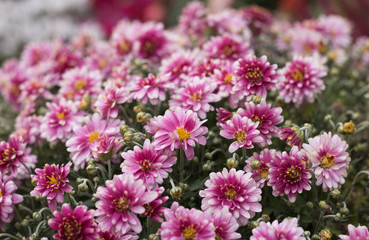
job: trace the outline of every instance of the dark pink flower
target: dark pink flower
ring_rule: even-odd
[[[97,101],[95,103],[94,107],[100,112],[102,117],[108,117],[117,118],[118,114],[118,104],[122,104],[128,100],[128,92],[123,88],[118,88],[111,82],[110,82],[105,86],[105,91],[101,93],[98,97]]]
[[[217,59],[230,60],[234,61],[240,58],[243,58],[250,54],[251,52],[247,43],[242,41],[243,39],[236,35],[232,36],[220,36],[212,37],[209,42],[205,43],[203,47],[204,51],[210,58]]]
[[[349,235],[339,235],[340,240],[359,240],[357,239],[364,240],[369,240],[369,232],[367,228],[368,227],[362,226],[355,227],[354,225],[350,224],[348,226]]]
[[[259,226],[252,230],[252,235],[250,240],[280,240],[282,235],[284,240],[303,240],[307,239],[303,236],[304,230],[298,226],[298,218],[293,218],[291,219],[284,219],[280,224],[277,219],[271,223],[270,222],[264,223],[266,222],[260,222]]]
[[[227,110],[223,108],[219,108],[215,110],[217,110],[217,118],[216,116],[217,122],[217,126],[220,126],[220,124],[226,124],[227,121],[232,119],[232,118],[234,114],[234,113]]]
[[[155,190],[158,194],[157,198],[154,200],[150,202],[143,205],[145,207],[145,211],[143,214],[143,216],[145,216],[149,218],[154,221],[159,222],[163,222],[162,215],[163,217],[164,212],[167,208],[161,206],[170,198],[167,196],[165,196],[161,197],[165,190],[163,187],[160,187]]]
[[[226,206],[220,210],[218,209],[214,211],[209,211],[205,212],[208,217],[208,219],[211,219],[213,224],[214,224],[215,230],[216,235],[215,240],[228,240],[241,239],[241,234],[236,232],[239,227],[239,225],[236,220],[229,211],[229,208]]]
[[[103,161],[106,161],[112,158],[114,154],[118,152],[122,147],[123,145],[123,140],[118,137],[114,136],[109,136],[109,134],[103,133],[105,134],[101,134],[97,142],[93,148],[92,153],[94,157],[99,159]]]
[[[301,149],[303,138],[303,132],[297,127],[294,127],[290,128],[284,128],[280,129],[279,136],[280,134],[280,139],[286,141],[287,144],[292,147],[294,146],[298,146],[299,149]]]
[[[210,78],[213,79],[217,84],[217,95],[218,95],[222,98],[228,97],[230,95],[234,85],[233,70],[233,64],[229,62],[224,62],[221,67],[214,70],[214,75]]]
[[[26,146],[21,137],[11,136],[10,136],[8,140],[8,142],[2,141],[0,144],[0,171],[6,174],[11,174],[15,173],[17,169],[21,166],[21,163],[26,161],[25,156],[26,156],[25,151],[26,153]]]
[[[257,5],[253,5],[248,7],[242,12],[242,14],[244,19],[248,22],[249,26],[253,32],[253,33],[258,34],[265,32],[271,25],[273,21],[273,17],[271,13],[266,9],[258,6]]]

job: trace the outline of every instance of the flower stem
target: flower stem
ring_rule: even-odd
[[[244,146],[242,149],[243,159],[245,162],[247,157],[246,152],[246,148]]]
[[[112,179],[113,172],[112,169],[111,161],[110,158],[107,162],[108,168],[108,179]]]
[[[355,183],[360,175],[362,174],[366,174],[369,175],[369,171],[368,170],[365,170],[358,172],[354,178],[345,195],[344,196],[343,201],[344,203],[351,192]]]
[[[180,148],[180,171],[179,169],[180,173],[180,182],[182,182],[184,177],[184,157],[185,159],[184,155],[184,151],[183,148]]]
[[[32,174],[32,172],[25,163],[21,161],[21,163],[26,169],[31,176]]]
[[[2,237],[6,238],[7,237],[12,239],[21,240],[21,238],[7,233],[1,233],[0,236],[0,238],[4,238]]]

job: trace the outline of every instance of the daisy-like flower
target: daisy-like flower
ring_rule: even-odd
[[[292,50],[292,54],[295,55],[310,55],[319,54],[320,52],[324,52],[326,51],[326,47],[322,34],[317,31],[313,29],[305,28],[302,26],[298,25],[286,31],[290,37],[290,43]]]
[[[51,228],[56,230],[57,232],[53,237],[59,240],[79,239],[92,240],[99,240],[98,230],[97,226],[94,220],[94,211],[89,209],[85,206],[82,205],[78,206],[73,210],[69,204],[63,204],[61,211],[62,212],[54,211],[54,218],[48,219],[48,224]]]
[[[210,58],[217,59],[222,59],[235,61],[237,59],[246,57],[247,55],[251,53],[247,43],[243,42],[242,38],[236,35],[232,36],[220,36],[212,37],[209,42],[204,44],[203,48],[205,52]]]
[[[23,201],[23,197],[21,195],[14,193],[17,189],[17,187],[15,183],[14,182],[10,180],[9,176],[6,176],[2,174],[4,173],[0,173],[0,225],[0,230],[5,231],[4,223],[10,223],[12,220],[14,216],[14,205],[17,204],[21,203]]]
[[[218,70],[218,68],[214,70],[214,74],[211,79],[214,79],[218,86],[217,89],[217,93],[220,97],[224,98],[229,96],[230,95],[234,85],[233,72],[233,64],[224,61],[224,65],[220,68]]]
[[[141,27],[141,24],[138,22],[130,22],[126,20],[121,20],[116,24],[115,28],[114,28],[110,38],[110,44],[116,51],[120,56],[125,56],[131,53],[133,49],[133,43],[135,36],[136,38],[136,33],[137,29]]]
[[[44,117],[40,127],[41,131],[41,136],[51,142],[55,142],[58,140],[62,141],[66,141],[70,137],[72,133],[72,128],[77,124],[81,123],[83,113],[79,112],[77,106],[74,102],[65,100],[66,99],[62,99],[58,102],[46,103],[47,108],[48,107],[49,111]]]
[[[280,224],[277,219],[271,223],[260,222],[259,226],[252,230],[252,235],[250,240],[262,240],[266,239],[271,240],[280,240],[282,235],[284,240],[305,240],[305,237],[303,236],[304,230],[298,226],[298,221],[296,217],[291,219],[284,219]]]
[[[67,149],[74,164],[74,169],[78,170],[84,167],[89,159],[93,156],[93,152],[98,144],[101,137],[105,134],[109,136],[120,136],[119,131],[120,120],[112,120],[108,122],[102,119],[98,114],[94,114],[92,117],[87,119],[84,126],[76,125],[73,129],[73,135],[66,143]]]
[[[311,57],[303,57],[295,56],[292,62],[288,62],[284,68],[280,70],[280,73],[283,77],[281,81],[279,81],[278,86],[279,93],[283,100],[288,103],[291,102],[295,103],[296,105],[300,105],[305,99],[309,102],[313,102],[314,98],[314,94],[318,93],[324,90],[325,86],[323,81],[321,78],[325,76],[327,72],[321,59],[317,56]]]
[[[161,206],[170,198],[167,196],[165,196],[161,197],[165,190],[164,187],[160,187],[154,190],[158,193],[158,194],[157,198],[154,200],[150,202],[143,205],[145,207],[145,211],[143,214],[143,216],[145,216],[149,218],[154,221],[162,223],[163,221],[162,217],[166,208]]]
[[[205,211],[211,211],[220,210],[225,206],[229,207],[229,211],[241,226],[247,225],[248,220],[254,217],[256,212],[261,212],[262,208],[260,203],[261,199],[261,190],[256,183],[251,177],[252,173],[246,173],[242,170],[236,171],[233,167],[228,173],[228,170],[224,168],[222,172],[212,173],[210,175],[210,179],[205,182],[206,189],[199,192],[200,196],[203,197],[201,209]]]
[[[193,149],[197,143],[201,145],[205,145],[207,139],[203,136],[209,131],[206,127],[201,125],[207,120],[200,121],[196,114],[190,110],[184,110],[180,108],[176,108],[175,111],[167,110],[163,116],[158,116],[155,126],[157,130],[154,136],[154,143],[157,150],[169,149],[173,151],[182,147],[188,160],[192,160],[194,156],[194,151]]]
[[[306,154],[309,158],[312,164],[312,168],[314,172],[315,176],[317,180],[316,182],[317,186],[322,185],[324,191],[326,191],[340,188],[342,184],[344,184],[347,174],[347,170],[349,166],[350,157],[347,151],[348,144],[337,135],[333,135],[329,132],[313,138],[308,139],[308,144],[303,144],[303,148]]]
[[[196,239],[207,240],[214,240],[216,236],[215,233],[215,228],[212,222],[206,216],[202,211],[192,208],[193,209],[188,209],[181,206],[176,202],[174,202],[171,207],[164,212],[165,220],[161,226],[160,233],[162,240],[171,239],[177,239],[192,240]]]
[[[100,135],[99,139],[92,151],[93,157],[98,158],[103,161],[106,161],[113,157],[113,155],[119,151],[122,148],[123,144],[123,140],[118,137],[114,136],[109,136],[109,135],[105,133],[101,135]]]
[[[224,124],[229,120],[231,120],[234,114],[234,113],[227,110],[223,108],[218,108],[217,110],[216,108],[217,114],[217,118],[216,116],[217,122],[217,126],[220,126],[220,124]]]
[[[349,21],[346,19],[338,15],[329,15],[327,16],[321,16],[317,21],[317,30],[323,34],[323,36],[327,37],[332,44],[333,47],[346,47],[350,44],[351,40],[351,33],[352,27]]]
[[[301,149],[303,138],[303,132],[297,127],[294,127],[290,128],[284,128],[280,129],[279,136],[280,134],[280,139],[286,141],[287,144],[292,147],[294,146],[298,146],[299,149]]]
[[[204,77],[211,77],[215,74],[215,70],[221,68],[221,61],[218,59],[216,59],[206,58],[202,60],[197,64],[196,65],[193,70],[190,74],[190,76],[195,77],[197,77],[196,76],[201,78]],[[186,84],[188,82],[187,80]],[[192,81],[194,80],[193,78]]]
[[[249,26],[253,32],[253,33],[258,34],[259,34],[265,31],[269,28],[273,21],[273,17],[271,13],[266,9],[258,6],[257,5],[254,5],[247,7],[242,13],[243,18],[248,22]]]
[[[350,224],[349,223],[348,228],[349,235],[339,235],[340,240],[359,240],[357,239],[364,240],[369,240],[369,232],[367,228],[368,227],[362,226],[355,227],[354,225]]]
[[[259,123],[257,122],[252,122],[252,120],[246,117],[242,117],[238,114],[234,114],[231,120],[229,120],[224,124],[220,124],[221,128],[220,135],[225,138],[229,139],[233,139],[234,141],[229,147],[229,152],[233,153],[239,148],[244,147],[248,149],[254,148],[254,143],[260,144],[264,142],[264,138],[260,136],[260,132],[257,128]]]
[[[309,180],[311,177],[310,169],[307,169],[307,165],[306,158],[302,152],[301,153],[295,145],[290,151],[290,153],[284,152],[281,154],[276,154],[275,158],[269,162],[269,177],[268,186],[272,187],[274,196],[288,195],[289,201],[291,202],[295,202],[297,193],[301,194],[303,190],[309,191],[311,188],[310,183],[312,182]]]
[[[281,115],[282,111],[281,107],[272,108],[270,103],[268,105],[264,99],[258,104],[251,102],[245,102],[245,109],[240,108],[237,112],[241,117],[246,117],[250,119],[254,122],[258,122],[259,123],[257,128],[260,132],[260,136],[264,138],[264,142],[260,144],[263,147],[268,144],[268,145],[272,144],[271,139],[272,136],[279,136],[279,129],[276,125],[282,123],[284,118]]]
[[[151,104],[156,105],[160,101],[164,101],[166,98],[165,91],[173,88],[169,81],[169,74],[157,76],[157,77],[150,73],[146,78],[140,78],[134,85],[130,90],[131,92],[131,98],[146,104],[149,99]]]
[[[8,142],[2,141],[0,144],[0,171],[7,174],[8,173],[12,174],[16,172],[17,168],[21,166],[22,162],[26,162],[25,155],[26,157],[25,151],[26,153],[26,146],[21,137],[11,136],[10,136],[8,140]]]
[[[134,240],[139,239],[139,237],[136,232],[130,231],[128,232],[123,235],[117,235],[112,233],[108,231],[105,232],[99,231],[99,240]]]
[[[36,141],[40,139],[40,133],[41,135],[40,126],[43,118],[40,116],[33,115],[29,116],[22,115],[18,115],[15,121],[15,127],[16,131],[11,134],[17,137],[21,137],[26,144],[32,144],[36,143]]]
[[[125,173],[121,175],[115,175],[113,179],[105,182],[106,187],[99,187],[95,195],[93,196],[100,200],[95,204],[97,209],[96,211],[97,221],[102,231],[110,231],[116,234],[124,235],[132,229],[134,232],[139,233],[142,231],[142,225],[136,214],[142,214],[146,211],[143,205],[153,201],[158,197],[158,192],[148,190],[141,179],[135,179],[132,174]]]
[[[209,218],[207,219],[211,219],[213,224],[214,224],[215,230],[216,235],[215,240],[228,240],[241,239],[241,234],[240,234],[236,232],[239,226],[236,220],[229,211],[228,207],[226,206],[219,210],[215,210],[214,212],[210,211],[205,212]]]
[[[129,94],[123,89],[125,88],[117,88],[113,83],[109,82],[105,88],[104,92],[99,95],[97,100],[94,105],[96,109],[100,112],[102,117],[108,116],[107,117],[117,118],[118,114],[118,104],[122,104],[128,100],[127,94]]]
[[[230,99],[230,103],[232,107],[235,107],[238,103],[246,98],[246,99],[250,100],[253,94],[256,95],[261,95],[264,99],[267,95],[267,90],[273,90],[275,87],[279,76],[276,71],[277,65],[275,64],[271,65],[267,60],[267,56],[263,56],[260,58],[255,57],[257,56],[249,55],[248,57],[240,59],[235,63],[234,68],[234,85]]]
[[[193,78],[189,78],[184,88],[179,88],[176,93],[169,102],[170,107],[173,108],[180,107],[186,110],[191,110],[197,113],[200,118],[202,119],[206,118],[206,113],[214,110],[214,107],[208,103],[220,101],[219,96],[214,93],[217,87],[216,83],[206,78],[200,79],[198,76]]]
[[[64,199],[64,193],[69,193],[73,190],[72,186],[68,185],[69,180],[67,177],[70,171],[71,161],[64,166],[64,165],[59,166],[54,164],[50,165],[45,163],[44,169],[37,168],[35,171],[36,175],[31,175],[33,181],[37,182],[37,186],[30,193],[31,196],[39,196],[46,197],[49,207],[51,211],[55,211],[57,208],[57,202],[62,203]]]
[[[252,177],[260,188],[264,187],[265,183],[269,180],[269,164],[272,160],[276,158],[276,155],[281,153],[273,149],[265,149],[258,153],[254,152],[252,157],[248,158],[246,161],[246,165],[244,169],[245,172],[250,172],[252,173]],[[252,168],[251,164],[255,160],[259,162],[260,162],[260,167],[256,169]]]
[[[160,184],[163,183],[163,179],[168,178],[168,173],[172,172],[172,165],[174,165],[176,161],[176,157],[171,153],[164,154],[166,153],[155,149],[155,145],[151,144],[149,139],[146,139],[142,149],[136,145],[133,152],[132,150],[122,153],[122,156],[125,161],[121,165],[123,173],[132,173],[137,179],[141,179],[147,187],[152,188],[156,187]]]

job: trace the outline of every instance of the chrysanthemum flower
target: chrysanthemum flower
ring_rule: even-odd
[[[157,198],[158,194],[157,192],[148,190],[141,179],[135,179],[132,174],[125,173],[121,175],[115,175],[113,180],[107,180],[104,187],[100,186],[94,196],[100,200],[95,204],[97,209],[96,211],[97,221],[102,231],[106,231],[110,230],[114,233],[123,235],[131,229],[137,233],[142,232],[142,226],[140,221],[135,214],[143,214],[145,211],[144,204],[151,202]]]
[[[134,174],[135,178],[143,180],[144,184],[149,188],[153,188],[159,186],[157,185],[163,183],[163,179],[168,178],[168,173],[172,172],[172,165],[174,165],[176,161],[176,156],[169,152],[166,154],[159,150],[155,150],[155,145],[151,144],[149,139],[146,139],[142,149],[136,145],[133,152],[132,150],[122,153],[122,156],[125,161],[121,165],[123,173],[129,173]]]
[[[229,96],[230,95],[234,85],[233,72],[233,64],[225,62],[224,61],[224,65],[220,68],[218,70],[218,68],[214,70],[214,75],[210,79],[214,79],[218,86],[217,89],[217,93],[220,97],[224,98]]]
[[[250,240],[266,240],[264,239],[273,240],[279,240],[283,236],[283,240],[305,240],[305,237],[303,237],[304,230],[298,226],[298,221],[296,217],[291,219],[284,219],[280,224],[277,219],[271,223],[260,222],[258,227],[252,230],[252,234]]]
[[[150,73],[146,78],[141,78],[134,84],[130,90],[131,92],[131,98],[146,104],[149,99],[151,104],[156,105],[160,101],[164,101],[166,98],[165,91],[173,88],[169,81],[169,74],[157,76],[157,77]]]
[[[0,171],[4,173],[8,173],[12,174],[12,173],[16,172],[17,168],[21,166],[21,162],[25,162],[25,158],[26,146],[21,137],[11,136],[10,136],[8,140],[8,142],[2,141],[0,144]]]
[[[98,114],[94,114],[91,119],[87,119],[84,126],[76,125],[73,130],[73,137],[69,139],[66,143],[67,151],[71,153],[70,156],[74,164],[74,169],[78,170],[84,167],[88,160],[93,156],[92,154],[98,144],[99,140],[103,134],[107,134],[109,136],[119,136],[119,130],[120,120],[111,120],[109,123],[101,118]]]
[[[113,83],[109,82],[106,86],[104,92],[99,95],[97,100],[94,105],[96,109],[100,112],[102,117],[106,117],[104,116],[115,118],[118,116],[118,104],[122,104],[128,100],[128,92],[125,91],[124,88],[117,88]]]
[[[211,77],[215,74],[215,70],[221,68],[221,61],[218,59],[204,58],[196,64],[194,68],[190,74],[191,77],[201,77],[199,78],[207,77]],[[192,81],[194,80],[192,79],[191,79]]]
[[[276,155],[281,153],[273,149],[264,149],[259,154],[255,152],[254,151],[253,156],[252,156],[246,160],[246,165],[244,169],[245,172],[250,172],[252,173],[252,177],[256,182],[259,187],[262,188],[269,179],[269,164],[272,160],[276,158]],[[255,160],[261,163],[260,164],[259,168],[255,169],[253,169],[251,165],[253,160]]]
[[[109,44],[105,42],[98,41],[91,44],[93,45],[88,48],[88,55],[85,57],[84,62],[84,66],[91,70],[98,70],[105,77],[109,75],[113,67],[120,64],[121,60],[116,52]]]
[[[282,110],[280,107],[272,108],[270,103],[268,105],[264,99],[258,104],[251,102],[245,102],[245,109],[241,108],[236,112],[242,117],[246,117],[250,119],[254,122],[258,122],[259,123],[257,128],[260,132],[260,136],[264,138],[264,142],[259,145],[263,146],[272,144],[271,139],[272,136],[279,136],[279,129],[276,125],[282,123],[284,118],[281,116]]]
[[[345,181],[345,177],[347,176],[347,170],[351,159],[347,151],[348,144],[337,135],[333,135],[329,132],[313,138],[308,139],[308,144],[303,144],[303,148],[306,154],[310,160],[312,164],[312,168],[314,172],[315,176],[317,180],[316,182],[317,186],[322,185],[324,191],[326,191],[340,188]]]
[[[23,141],[27,144],[32,144],[36,143],[36,141],[40,139],[40,133],[41,135],[40,127],[42,119],[42,117],[40,116],[32,115],[30,116],[18,115],[15,121],[15,127],[16,131],[11,134],[17,137],[22,137]]]
[[[331,43],[333,48],[340,47],[346,48],[350,43],[351,41],[351,33],[352,27],[349,21],[343,17],[338,15],[330,15],[326,16],[321,16],[317,21],[317,30],[323,34],[323,36],[327,37]]]
[[[156,126],[157,130],[154,136],[154,142],[157,150],[169,149],[173,151],[182,147],[188,160],[193,159],[194,155],[194,151],[193,149],[197,143],[201,145],[205,145],[207,139],[203,136],[208,132],[208,129],[201,125],[207,120],[200,121],[196,114],[190,110],[185,111],[181,108],[177,108],[173,111],[167,110],[164,115],[157,118]]]
[[[4,173],[0,173],[0,230],[5,231],[4,223],[10,223],[12,220],[14,216],[14,205],[22,202],[23,201],[23,197],[21,195],[14,193],[17,189],[17,188],[16,184],[12,181],[10,180],[9,176],[6,176],[2,174]]]
[[[28,170],[29,169],[31,170],[35,168],[37,161],[37,156],[32,154],[32,149],[27,147],[24,153],[23,161],[24,165],[22,164],[17,168],[15,172],[10,175],[10,179],[16,183],[18,185],[22,184],[24,182],[22,181],[28,179],[32,176],[31,175]],[[27,166],[28,169],[27,170],[25,166]]]
[[[217,59],[231,60],[234,61],[240,58],[244,58],[251,53],[247,43],[243,42],[243,39],[237,35],[232,36],[221,36],[211,37],[210,41],[204,44],[203,49],[210,58]]]
[[[236,171],[233,167],[228,173],[228,170],[224,168],[222,172],[212,173],[210,175],[210,179],[205,182],[206,189],[199,192],[200,196],[203,197],[201,209],[205,211],[210,211],[221,210],[224,206],[228,206],[229,211],[241,226],[247,225],[248,220],[254,217],[256,212],[261,212],[261,204],[259,203],[261,200],[261,190],[251,177],[252,173],[246,173],[242,170]]]
[[[145,216],[149,218],[154,221],[162,223],[163,221],[162,217],[166,208],[161,206],[170,198],[167,196],[161,196],[164,192],[165,191],[164,187],[160,187],[154,190],[158,193],[158,194],[157,198],[154,200],[150,202],[143,205],[145,207],[145,211],[143,214],[143,216]]]
[[[368,227],[362,226],[355,227],[354,225],[350,224],[348,226],[349,235],[339,235],[340,240],[359,240],[357,239],[364,240],[369,240],[369,232],[367,228]]]
[[[57,202],[62,203],[64,199],[64,193],[69,193],[73,190],[72,186],[68,185],[69,180],[67,177],[70,171],[71,161],[64,166],[63,163],[61,166],[53,164],[52,165],[46,164],[43,169],[37,168],[34,172],[38,175],[32,175],[32,180],[36,182],[37,186],[30,193],[31,196],[39,196],[46,197],[49,207],[51,211],[55,211],[57,208]]]
[[[306,158],[302,152],[301,153],[295,145],[290,151],[290,153],[284,152],[281,154],[276,154],[275,158],[269,162],[269,177],[268,186],[272,187],[274,196],[288,195],[288,197],[291,202],[295,202],[297,193],[302,193],[303,189],[309,191],[311,188],[310,183],[312,182],[309,180],[311,177],[310,169],[307,169],[307,165]]]
[[[264,138],[260,136],[260,132],[261,131],[257,130],[258,122],[252,122],[252,120],[246,117],[242,117],[238,114],[234,114],[231,120],[229,120],[224,124],[220,124],[221,128],[220,135],[225,138],[229,139],[233,139],[234,141],[229,147],[229,152],[233,153],[239,148],[246,147],[244,148],[250,149],[254,147],[253,144],[255,143],[259,144],[264,142]]]
[[[292,55],[300,55],[309,56],[321,53],[319,52],[325,50],[326,47],[322,34],[317,31],[313,29],[306,28],[298,25],[294,27],[287,30],[288,34],[290,37],[290,42]]]
[[[104,161],[111,159],[115,153],[116,153],[122,148],[123,144],[123,139],[120,138],[115,136],[109,136],[109,135],[105,133],[101,135],[100,135],[99,139],[97,143],[93,148],[92,153],[94,157]]]
[[[267,95],[267,90],[273,90],[275,87],[279,76],[276,71],[277,67],[276,63],[272,65],[267,61],[267,56],[262,56],[259,60],[256,56],[250,55],[248,57],[240,59],[235,63],[234,68],[234,85],[230,99],[230,103],[233,108],[241,101],[245,99],[251,99],[251,95],[261,95],[264,99]]]
[[[240,234],[236,232],[239,226],[239,225],[236,220],[229,211],[228,207],[226,206],[220,210],[218,209],[214,211],[215,212],[209,211],[205,212],[208,217],[208,219],[211,219],[213,224],[214,224],[215,230],[216,235],[215,240],[228,240],[241,239],[241,234]]]
[[[214,93],[217,87],[216,83],[205,78],[201,79],[198,77],[193,78],[189,78],[184,88],[179,88],[176,93],[169,102],[170,107],[173,108],[180,107],[186,110],[191,110],[197,113],[200,118],[202,119],[206,118],[206,113],[215,109],[210,103],[220,101],[219,96]]]
[[[285,140],[288,145],[292,147],[294,146],[298,146],[299,149],[301,149],[303,138],[303,132],[297,127],[293,127],[291,128],[284,128],[280,129],[280,133],[279,131],[281,141],[282,140]]]
[[[48,224],[51,228],[56,230],[57,232],[53,237],[59,240],[79,239],[92,240],[98,240],[99,238],[97,225],[94,221],[94,211],[89,209],[85,206],[82,205],[78,206],[73,210],[69,204],[63,204],[61,211],[62,212],[54,211],[54,218],[48,219]]]
[[[181,206],[176,202],[174,202],[171,207],[164,212],[165,220],[161,225],[160,234],[162,239],[179,239],[192,240],[196,239],[207,240],[214,240],[216,236],[215,233],[215,228],[212,222],[206,216],[202,211],[192,208],[193,209],[188,209]]]
[[[258,34],[264,32],[269,28],[273,21],[273,17],[271,13],[266,9],[258,6],[257,5],[253,5],[246,8],[245,9],[242,13],[244,19],[248,22],[249,26],[253,32],[253,33]]]
[[[229,120],[231,120],[234,114],[234,113],[227,110],[223,108],[218,108],[217,110],[216,108],[217,114],[217,118],[216,116],[217,122],[217,126],[220,126],[220,124],[224,124]]]
[[[288,62],[284,68],[280,70],[280,74],[283,75],[283,79],[278,83],[279,94],[283,99],[286,103],[292,102],[299,106],[305,99],[309,102],[313,102],[314,98],[314,94],[318,93],[324,90],[325,86],[323,81],[321,78],[325,76],[327,72],[321,59],[317,57],[301,57],[295,56],[292,62]]]
[[[49,112],[45,116],[42,122],[40,127],[41,131],[41,136],[51,142],[55,142],[58,140],[62,141],[66,141],[70,137],[72,133],[72,129],[76,124],[80,124],[82,120],[82,113],[78,111],[77,105],[71,101],[67,101],[64,99],[62,99],[58,102],[46,103],[47,108],[48,106]]]
[[[110,44],[116,51],[120,56],[126,56],[132,52],[133,48],[133,43],[135,36],[136,38],[136,33],[137,29],[141,27],[141,24],[138,22],[130,22],[126,20],[122,20],[118,22],[114,28],[110,38]]]
[[[136,232],[130,231],[128,232],[123,235],[120,235],[114,234],[108,231],[105,232],[99,231],[99,240],[135,240],[139,239],[139,237]]]

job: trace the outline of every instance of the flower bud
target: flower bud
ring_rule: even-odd
[[[257,225],[259,225],[257,221],[253,221],[249,222],[248,226],[250,229],[254,229],[255,228],[259,226]]]
[[[150,121],[152,119],[152,115],[149,113],[145,113],[144,119],[143,119],[145,123]]]
[[[332,115],[331,114],[327,114],[326,116],[325,114],[324,121],[326,121],[327,122],[332,119]]]
[[[155,234],[150,234],[149,236],[149,240],[160,240],[159,236]]]
[[[251,164],[250,164],[253,169],[258,169],[259,168],[261,164],[260,161],[259,161],[255,159],[253,160],[252,160]]]
[[[340,213],[344,214],[342,215],[347,215],[349,213],[349,209],[346,207],[340,209]]]
[[[134,135],[133,132],[129,131],[128,131],[126,132],[125,132],[124,136],[124,140],[128,142],[132,141]]]
[[[339,198],[341,193],[340,190],[336,189],[334,189],[331,193],[332,198],[337,199]]]
[[[335,218],[336,221],[339,221],[341,219],[342,215],[341,213],[336,213]]]
[[[314,240],[320,240],[320,236],[316,234],[314,234],[311,239]]]
[[[269,222],[270,220],[270,219],[269,215],[265,214],[264,214],[260,217],[262,218],[264,222]]]
[[[138,114],[137,112],[136,118],[137,122],[141,123],[144,122],[145,112],[139,112]]]
[[[261,102],[262,98],[262,96],[260,95],[255,95],[252,97],[252,101],[256,104],[259,104]]]
[[[83,181],[83,179],[81,178],[77,178],[76,181],[77,184],[81,184]]]
[[[228,168],[230,169],[235,168],[235,170],[238,166],[239,162],[234,158],[229,158],[228,160],[227,158],[227,163],[226,163]]]
[[[343,128],[343,133],[348,134],[353,134],[351,133],[355,132],[356,128],[354,123],[350,120],[349,122],[344,123]]]
[[[78,191],[83,192],[87,192],[88,191],[88,187],[86,183],[84,182],[78,185]]]
[[[304,234],[305,239],[306,238],[310,237],[311,233],[310,231],[304,231],[303,236]]]
[[[205,156],[207,159],[211,159],[212,158],[212,154],[210,152],[206,152],[205,155]]]
[[[35,221],[40,222],[42,219],[42,215],[38,212],[34,212],[32,216],[32,217]]]
[[[89,94],[87,93],[85,94],[84,94],[80,104],[79,107],[79,109],[83,110],[87,110],[89,107],[91,103],[91,99]]]
[[[320,231],[319,236],[320,236],[320,240],[330,240],[332,237],[332,233],[327,229],[322,229],[324,230]]]
[[[189,189],[189,188],[188,184],[181,182],[179,183],[179,187],[185,191],[188,191]]]
[[[325,211],[328,212],[332,209],[331,208],[325,201],[320,201],[319,204],[320,208]]]
[[[314,207],[314,206],[313,202],[309,201],[306,203],[306,206],[311,209],[315,208]]]
[[[175,186],[177,187],[173,187],[170,191],[170,194],[173,198],[178,199],[180,199],[182,195],[182,188]]]
[[[210,172],[212,168],[211,164],[207,162],[207,163],[204,164],[203,167],[202,167],[205,172]]]
[[[99,200],[98,198],[94,197],[92,197],[91,201],[95,203],[96,202]]]
[[[95,175],[97,172],[96,166],[93,164],[88,164],[88,166],[86,168],[87,173],[90,175]]]
[[[93,178],[93,181],[96,183],[98,183],[100,180],[101,179],[97,176]]]
[[[142,111],[142,108],[140,106],[136,105],[137,106],[134,106],[133,110],[136,114]]]
[[[127,132],[129,128],[129,126],[125,124],[121,124],[120,127],[120,133],[123,137],[126,131]]]
[[[38,182],[32,179],[31,182],[34,187],[36,187],[38,184]]]

